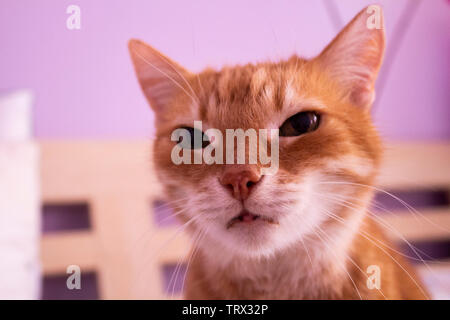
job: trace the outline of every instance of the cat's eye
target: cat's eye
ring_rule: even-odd
[[[210,144],[210,142],[209,138],[206,134],[199,130],[191,127],[183,127],[180,129],[186,129],[189,133],[190,138],[183,142],[183,136],[179,136],[178,144],[184,149],[199,149],[204,148]],[[199,137],[198,141],[195,140],[194,137]],[[189,140],[191,141],[186,141]]]
[[[279,129],[279,135],[287,137],[294,136],[298,136],[315,130],[318,128],[320,121],[320,115],[314,112],[307,111],[305,112],[301,112],[294,115],[289,118],[283,123]]]

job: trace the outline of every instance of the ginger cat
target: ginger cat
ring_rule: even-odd
[[[190,256],[184,292],[187,299],[428,299],[428,294],[404,258],[383,235],[374,216],[367,212],[382,154],[382,146],[371,119],[370,108],[374,98],[374,83],[382,61],[385,43],[383,21],[380,15],[381,28],[369,28],[367,22],[372,16],[364,8],[317,57],[309,60],[294,56],[286,61],[227,67],[219,71],[208,69],[195,75],[141,41],[130,40],[129,48],[139,82],[156,116],[156,139],[154,143],[154,162],[161,181],[178,215],[194,238],[194,247]],[[171,156],[177,141],[172,141],[171,134],[176,128],[187,128],[192,135],[194,120],[201,120],[204,129],[215,128],[224,133],[226,129],[246,129],[279,128],[279,145],[278,172],[270,175],[261,175],[262,163],[228,164],[175,164]],[[201,152],[205,145],[196,146],[189,144],[182,147],[190,153]],[[378,281],[373,282],[371,270],[378,271]]]

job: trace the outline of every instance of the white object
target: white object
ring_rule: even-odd
[[[39,245],[40,241],[39,230],[40,225],[39,220],[40,205],[39,196],[39,185],[38,146],[30,140],[31,125],[31,94],[26,91],[20,91],[4,97],[0,97],[0,258],[0,299],[39,299],[40,280],[39,269]]]
[[[0,141],[22,141],[30,139],[32,135],[31,132],[32,127],[31,124],[32,119],[31,114],[32,95],[30,91],[26,90],[20,90],[1,96],[0,97]]]

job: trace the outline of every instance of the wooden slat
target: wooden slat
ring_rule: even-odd
[[[160,191],[151,163],[151,141],[44,141],[40,142],[42,158],[41,165],[43,199],[83,198],[90,194],[100,191],[104,192],[126,190],[136,190],[153,194]],[[450,143],[392,143],[387,145],[382,169],[380,174],[379,183],[381,187],[394,189],[429,188],[450,188]],[[117,176],[121,177],[121,183],[117,183]]]
[[[450,189],[450,144],[445,142],[439,143],[419,143],[415,142],[413,143],[392,143],[386,146],[383,166],[378,180],[381,187],[392,189],[404,189],[408,190],[415,189]]]
[[[44,274],[58,274],[66,272],[66,268],[70,265],[79,265],[82,271],[91,271],[95,269],[97,265],[98,247],[94,234],[90,232],[75,232],[57,232],[43,235],[41,242],[41,258]]]
[[[42,197],[44,201],[69,201],[90,198],[94,195],[111,193],[118,194],[125,192],[136,192],[140,194],[155,195],[160,194],[160,186],[157,182],[151,162],[151,143],[146,141],[43,141],[40,144],[41,150]]]
[[[434,209],[420,210],[420,215],[416,214],[414,215],[408,212],[399,212],[395,214],[387,214],[379,215],[385,225],[391,226],[391,228],[386,228],[387,233],[393,238],[395,239],[399,238],[399,234],[392,230],[396,230],[409,241],[429,241],[446,240],[450,239],[450,208],[440,208]]]
[[[189,252],[190,246],[190,238],[183,232],[176,232],[180,230],[176,228],[168,228],[160,230],[152,239],[152,242],[159,245],[151,247],[158,256],[158,260],[162,264],[171,264],[176,263],[181,260],[184,260]]]
[[[158,265],[158,261],[146,261],[145,242],[139,240],[139,236],[155,230],[150,217],[149,203],[145,197],[140,198],[133,194],[118,194],[112,196],[94,199],[92,203],[92,210],[93,226],[98,240],[98,244],[102,253],[99,263],[101,294],[106,299],[158,298],[161,292]]]

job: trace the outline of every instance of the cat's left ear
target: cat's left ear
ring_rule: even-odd
[[[383,18],[381,7],[377,5],[371,5],[360,12],[335,38],[322,52],[316,59],[320,64],[338,83],[342,85],[351,102],[356,105],[367,109],[371,106],[375,96],[374,90],[374,86],[377,75],[383,59],[385,44],[385,38]]]

